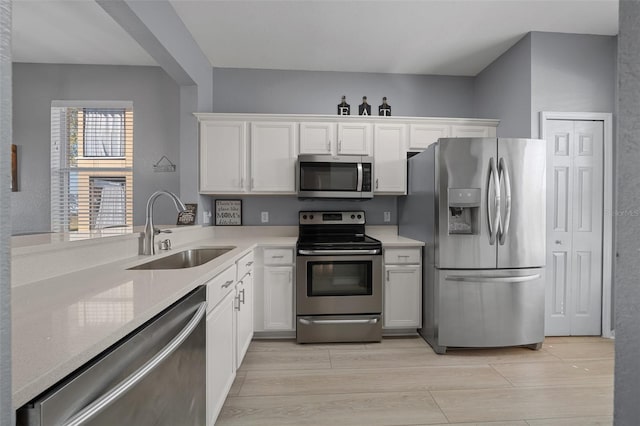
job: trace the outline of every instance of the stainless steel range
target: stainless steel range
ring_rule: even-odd
[[[382,334],[382,247],[381,242],[365,235],[365,211],[300,211],[299,216],[299,238],[297,244],[296,279],[297,343],[326,342],[362,342],[380,341]]]

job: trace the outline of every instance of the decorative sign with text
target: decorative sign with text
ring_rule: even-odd
[[[242,225],[242,200],[215,200],[215,226],[238,226]]]

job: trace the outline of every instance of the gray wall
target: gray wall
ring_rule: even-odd
[[[500,124],[497,130],[498,137],[531,137],[531,124],[530,120],[531,112],[531,36],[529,33],[475,77],[474,90],[474,116],[478,118],[500,118]]]
[[[0,426],[9,426],[14,425],[14,412],[12,408],[11,339],[11,316],[10,267],[11,263],[10,244],[11,219],[10,214],[9,192],[10,180],[10,156],[5,154],[10,153],[10,145],[12,141],[11,128],[11,73],[11,0],[0,0],[0,153],[0,217]]]
[[[342,95],[346,95],[353,115],[357,115],[357,107],[361,102],[362,96],[367,96],[375,115],[383,96],[387,96],[394,116],[472,117],[474,113],[473,107],[474,81],[473,77],[427,76],[391,74],[326,72],[267,70],[213,68],[213,112],[242,113],[269,113],[336,114],[336,108]],[[297,211],[303,209],[343,209],[358,208],[366,210],[368,222],[372,224],[383,224],[383,211],[392,211],[392,224],[397,224],[396,210],[396,197],[385,196],[364,202],[300,202],[294,197],[243,197],[243,223],[250,225],[260,225],[260,211],[270,211],[270,225],[294,225],[298,224]]]
[[[294,196],[262,196],[224,197],[211,197],[212,201],[218,199],[242,199],[242,225],[272,225],[285,226],[298,225],[298,211],[303,210],[364,210],[368,225],[386,225],[397,224],[397,209],[396,196],[378,196],[371,200],[361,201],[339,200],[299,200]],[[261,223],[261,214],[264,210],[269,212],[269,223]],[[384,223],[384,212],[391,212],[391,222]],[[215,218],[211,223],[215,223]]]
[[[615,112],[616,58],[616,36],[604,36],[534,32],[531,35],[532,68],[531,79],[532,96],[531,125],[531,137],[539,137],[539,112],[545,111]]]
[[[357,115],[357,107],[361,102],[362,96],[367,96],[373,112],[377,115],[377,107],[385,95],[388,99],[394,116],[473,117],[473,77],[427,76],[392,74],[330,72],[235,69],[213,68],[213,112],[246,113],[292,113],[315,114],[336,114],[337,105],[342,95],[346,95],[351,108],[352,115]]]
[[[618,255],[615,265],[616,288],[615,301],[616,316],[614,424],[622,426],[637,424],[640,417],[640,405],[637,398],[640,393],[640,282],[640,264],[638,260],[640,245],[640,218],[633,214],[640,206],[640,139],[638,110],[640,111],[640,42],[640,1],[621,1],[619,10],[620,22],[618,54],[619,102],[618,129],[618,169],[617,190],[618,196],[616,222],[616,250]]]
[[[178,85],[159,67],[144,67],[34,64],[15,63],[13,67],[14,76],[13,83],[14,98],[13,109],[14,143],[18,145],[19,161],[19,191],[11,194],[12,233],[48,231],[50,226],[50,109],[52,100],[133,100],[134,116],[134,225],[144,224],[145,201],[154,190],[163,189],[178,192],[180,183],[179,173],[154,173],[152,165],[165,155],[179,167],[196,167],[180,164],[179,128],[180,124],[180,98]],[[159,224],[176,222],[176,210],[168,199],[160,198],[157,202],[155,222]],[[198,200],[185,199],[185,203]]]

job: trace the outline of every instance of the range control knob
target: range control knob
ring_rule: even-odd
[[[314,215],[310,215],[310,219],[314,219]]]
[[[351,217],[351,219],[355,219],[355,215],[353,214],[349,217]]]
[[[305,219],[307,219],[307,215],[303,215],[303,219],[307,220]]]
[[[358,219],[361,219],[362,217],[361,213],[360,215],[359,213],[357,216]]]

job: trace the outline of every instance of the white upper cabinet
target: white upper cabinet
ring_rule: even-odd
[[[495,128],[491,128],[487,126],[467,125],[451,125],[451,137],[496,137]]]
[[[337,150],[337,144],[336,123],[328,122],[302,122],[300,125],[300,145],[299,154],[334,154]]]
[[[375,124],[374,147],[374,193],[399,194],[406,194],[406,145],[406,125],[402,124]]]
[[[201,121],[200,126],[200,192],[207,193],[233,193],[244,192],[245,188],[246,152],[246,123],[242,121]]]
[[[338,135],[337,154],[344,155],[372,155],[372,125],[369,123],[348,123],[338,122]]]
[[[290,122],[251,122],[250,153],[250,191],[264,193],[295,193],[295,172],[297,137],[296,129],[298,123]]]
[[[409,145],[409,150],[416,151],[420,151],[425,149],[430,145],[436,142],[440,138],[450,137],[450,125],[446,124],[410,124]]]

